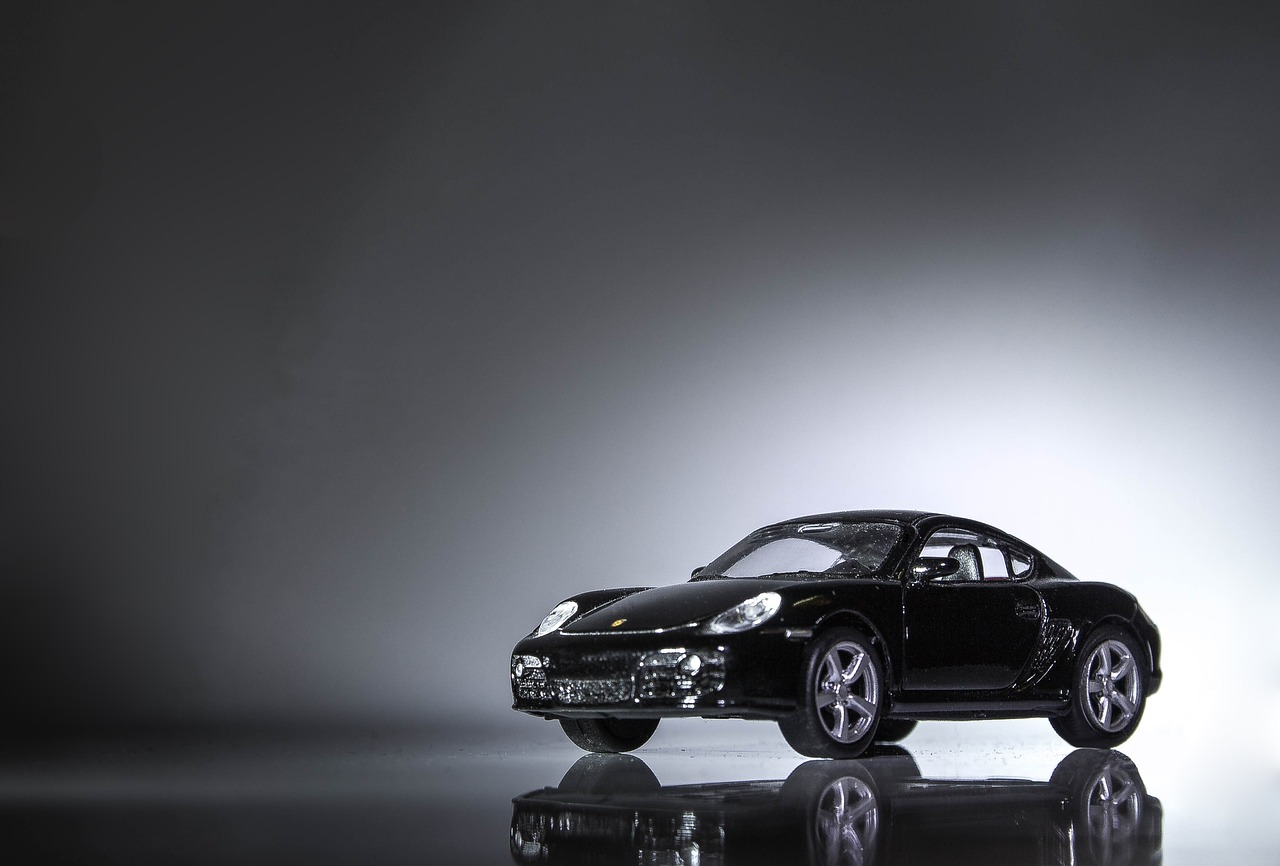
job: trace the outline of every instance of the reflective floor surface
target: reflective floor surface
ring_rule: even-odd
[[[630,864],[676,866],[747,863],[882,864],[1050,864],[1280,863],[1280,778],[1271,755],[1238,764],[1230,748],[1208,756],[1140,734],[1121,751],[1073,750],[1027,723],[925,724],[900,747],[881,747],[857,761],[808,761],[789,751],[772,725],[692,720],[665,726],[649,746],[630,756],[585,755],[561,739],[555,725],[535,724],[498,732],[351,733],[325,736],[217,734],[0,747],[0,853],[5,863],[215,863]]]
[[[1160,801],[1147,793],[1135,764],[1120,752],[1081,750],[1066,756],[1047,780],[926,778],[908,751],[888,747],[856,761],[812,761],[799,765],[783,780],[754,780],[663,786],[645,762],[631,756],[590,756],[577,760],[557,786],[530,792],[516,799],[511,830],[511,853],[518,863],[754,863],[801,862],[855,866],[873,863],[964,863],[1151,864],[1161,862],[1163,813]]]

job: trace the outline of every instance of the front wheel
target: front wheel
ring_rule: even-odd
[[[854,629],[834,629],[825,633],[813,644],[807,657],[803,678],[804,690],[801,706],[795,713],[779,722],[782,734],[790,746],[801,754],[812,757],[845,758],[857,757],[872,743],[880,717],[886,689],[882,664],[870,640]]]
[[[614,753],[631,751],[642,746],[652,737],[658,726],[659,719],[607,719],[560,719],[561,727],[570,740],[583,749],[591,752]]]
[[[648,793],[659,790],[660,784],[653,772],[641,759],[629,755],[592,753],[580,757],[563,776],[558,787],[560,792],[573,794]]]
[[[1137,727],[1144,709],[1146,687],[1145,658],[1134,639],[1126,632],[1114,627],[1104,627],[1095,631],[1083,645],[1074,674],[1068,714],[1049,719],[1052,727],[1067,742],[1076,747],[1111,748],[1127,740]]]

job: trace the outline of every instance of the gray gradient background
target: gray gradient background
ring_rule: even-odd
[[[798,514],[856,507],[930,508],[977,517],[1024,536],[1083,577],[1113,580],[1136,593],[1165,632],[1167,681],[1144,722],[1175,742],[1214,742],[1229,704],[1235,741],[1280,763],[1275,555],[1280,193],[1277,30],[1246,7],[1128,9],[1126,4],[790,5],[528,4],[315,9],[310,4],[219,8],[7,6],[0,172],[5,457],[0,485],[6,723],[22,728],[298,723],[509,727],[513,743],[542,724],[509,712],[508,649],[560,598],[589,587],[676,582],[758,524]]]

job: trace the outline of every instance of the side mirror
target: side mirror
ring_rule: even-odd
[[[912,575],[923,580],[931,580],[955,574],[959,571],[960,564],[956,559],[949,557],[919,557],[911,567]]]
[[[696,577],[704,570],[705,566],[700,566],[693,569],[690,576],[690,579]]]

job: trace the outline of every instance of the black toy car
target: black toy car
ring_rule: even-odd
[[[1072,745],[1110,748],[1130,737],[1161,680],[1159,631],[1131,594],[1109,584],[1082,582],[1035,548],[984,523],[938,514],[904,511],[857,511],[799,518],[759,529],[694,574],[687,583],[663,587],[614,589],[582,593],[557,605],[513,651],[510,670],[515,709],[561,722],[568,737],[586,750],[612,752],[636,749],[649,739],[663,716],[733,717],[776,720],[791,747],[812,757],[855,757],[874,741],[900,741],[922,719],[1045,718]]]
[[[856,761],[809,761],[798,766],[785,780],[757,780],[664,786],[641,759],[627,755],[586,755],[570,768],[558,785],[515,797],[509,845],[515,863],[560,866],[611,863],[654,864],[822,864],[828,866],[1033,863],[1072,866],[1155,866],[1162,861],[1163,809],[1159,799],[1148,794],[1134,762],[1118,751],[1078,749],[1060,762],[1047,782],[1012,778],[960,779],[923,777],[912,756],[897,746],[878,746]]]

